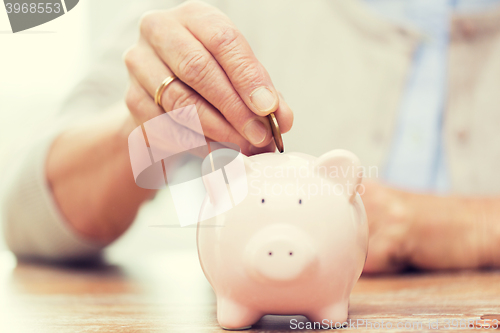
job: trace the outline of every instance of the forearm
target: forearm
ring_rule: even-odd
[[[133,221],[139,208],[144,201],[153,196],[154,191],[142,189],[135,184],[129,160],[127,138],[132,129],[136,127],[130,116],[123,111],[105,119],[96,119],[95,123],[68,130],[56,139],[49,152],[46,167],[46,175],[55,201],[69,227],[82,237],[103,245],[109,244],[123,233]]]

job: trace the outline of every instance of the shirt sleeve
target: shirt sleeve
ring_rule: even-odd
[[[19,152],[12,153],[8,161],[8,166],[3,169],[3,179],[1,205],[3,231],[6,243],[10,250],[20,259],[40,259],[50,261],[63,261],[87,259],[99,256],[102,246],[88,242],[72,231],[61,215],[53,198],[45,176],[45,163],[47,154],[52,143],[59,134],[61,130],[54,130]]]

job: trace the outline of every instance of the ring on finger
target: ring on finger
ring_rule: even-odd
[[[163,81],[160,85],[156,90],[154,100],[157,105],[163,108],[162,104],[161,103],[161,97],[163,94],[163,93],[170,83],[171,83],[177,78],[176,76],[172,74],[165,79]]]

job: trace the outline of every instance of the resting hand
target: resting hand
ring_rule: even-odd
[[[412,193],[399,190],[369,180],[365,184],[365,192],[362,197],[367,212],[370,231],[368,255],[364,272],[397,272],[409,267],[421,269],[465,269],[500,266],[499,254],[500,224],[498,220],[500,216],[500,209],[498,205],[498,198],[468,198],[453,196],[441,196]]]

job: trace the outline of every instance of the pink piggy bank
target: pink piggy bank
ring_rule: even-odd
[[[343,150],[334,150],[317,158],[301,153],[274,154],[270,153],[248,157],[241,155],[246,171],[246,182],[248,193],[239,204],[219,215],[205,219],[205,215],[215,210],[220,203],[212,184],[204,178],[204,184],[208,194],[202,205],[197,233],[198,252],[201,266],[217,297],[217,320],[224,329],[247,329],[266,314],[279,315],[304,315],[311,321],[331,324],[342,323],[347,320],[349,296],[362,271],[366,259],[368,239],[368,228],[366,215],[362,201],[357,191],[361,188],[362,169],[358,158],[350,152]]]

